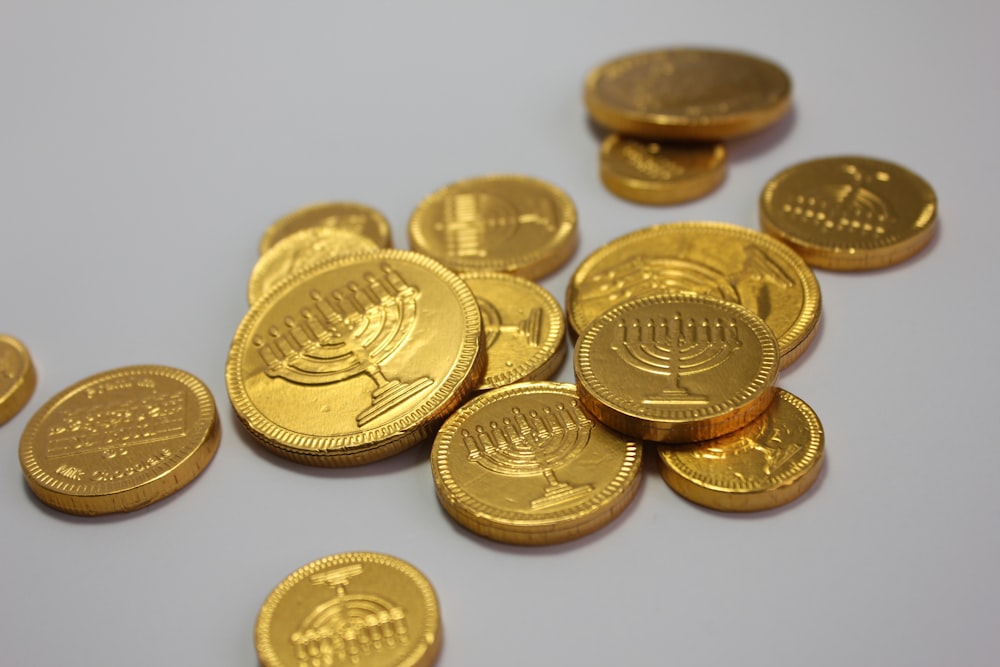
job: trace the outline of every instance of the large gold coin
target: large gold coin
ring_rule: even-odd
[[[602,141],[600,156],[600,171],[602,181],[608,190],[624,199],[641,204],[660,205],[680,203],[706,195],[721,184],[726,175],[726,151],[723,144],[672,144],[636,138],[613,133]]]
[[[32,395],[36,385],[36,373],[29,352],[22,342],[12,336],[0,334],[0,424],[9,421],[27,404]]]
[[[601,423],[635,437],[658,442],[686,442],[710,439],[735,430],[757,417],[773,399],[778,371],[778,348],[773,333],[759,317],[742,306],[712,298],[685,294],[666,294],[633,300],[616,307],[599,317],[582,333],[575,350],[574,363],[581,402]]]
[[[791,502],[810,488],[820,472],[824,454],[824,435],[821,423],[811,408],[789,392],[779,390],[778,395],[762,415],[740,430],[706,442],[679,446],[663,445],[659,447],[662,474],[667,484],[679,494],[694,502],[714,509],[726,511],[755,511],[769,509]]]
[[[351,202],[330,202],[311,205],[290,213],[272,224],[261,238],[259,250],[262,255],[283,238],[307,228],[322,227],[350,231],[370,239],[380,248],[392,247],[391,228],[385,217],[378,211],[368,206]]]
[[[456,521],[477,534],[497,541],[531,545],[550,544],[570,540],[593,532],[620,514],[634,497],[640,480],[641,444],[594,422],[579,406],[575,386],[566,383],[530,382],[514,384],[482,394],[463,406],[445,422],[435,439],[430,459],[439,502]]]
[[[421,441],[476,388],[485,369],[480,312],[471,290],[456,275],[425,255],[399,250],[382,250],[327,260],[285,280],[252,306],[238,327],[229,354],[226,372],[228,393],[236,413],[251,433],[274,453],[302,463],[324,466],[356,465],[387,457]]]
[[[603,64],[590,72],[585,83],[585,104],[592,118],[601,125],[618,132],[653,139],[714,141],[750,133],[772,124],[785,114],[790,105],[791,81],[786,72],[774,63],[742,53],[702,49],[667,49],[627,55]]]
[[[803,260],[786,245],[765,234],[732,224],[712,222],[681,222],[648,227],[618,238],[593,253],[580,264],[568,284],[566,304],[571,331],[578,333],[605,311],[630,299],[668,292],[683,292],[715,297],[745,306],[760,316],[775,333],[781,353],[781,367],[785,368],[802,354],[816,333],[821,310],[820,287],[813,272]]]
[[[494,272],[473,272],[460,275],[472,290],[482,314],[487,360],[486,373],[476,390],[491,389],[521,381],[548,379],[558,371],[566,355],[564,314],[558,302],[541,285],[513,275]]]
[[[869,158],[844,156],[820,159],[798,164],[779,173],[765,187],[760,198],[760,218],[762,229],[789,244],[811,265],[832,270],[855,271],[880,268],[901,262],[916,254],[930,242],[936,229],[937,198],[932,187],[918,175],[896,164]]]
[[[267,597],[259,613],[255,629],[255,645],[263,667],[320,667],[336,665],[354,665],[358,667],[427,667],[435,662],[441,647],[441,626],[438,600],[430,582],[413,566],[393,556],[367,552],[354,552],[334,555],[311,562],[289,575]]]
[[[54,396],[37,411],[27,425],[20,442],[20,463],[29,486],[42,502],[58,510],[79,515],[96,515],[137,510],[168,496],[192,481],[212,460],[221,437],[215,402],[207,387],[193,375],[174,368],[144,364],[107,371],[82,380]]]
[[[512,273],[528,279],[537,279],[555,271],[571,257],[578,243],[577,215],[573,203],[563,191],[553,185],[537,179],[519,175],[496,175],[473,178],[448,185],[426,197],[413,212],[409,224],[410,243],[413,249],[433,257],[456,271],[486,270]]]

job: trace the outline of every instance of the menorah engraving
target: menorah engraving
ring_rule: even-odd
[[[284,332],[273,326],[268,331],[269,341],[258,335],[252,340],[265,364],[265,372],[268,376],[306,385],[328,384],[349,379],[361,374],[367,375],[377,384],[371,395],[371,405],[355,417],[359,427],[364,425],[432,385],[434,381],[425,376],[409,383],[386,379],[380,365],[404,344],[416,323],[416,306],[420,291],[407,283],[399,273],[383,262],[380,276],[366,271],[362,284],[352,281],[342,289],[335,289],[325,296],[315,289],[310,292],[312,303],[299,311],[299,317],[286,316]]]
[[[461,193],[446,197],[443,202],[444,219],[436,224],[435,228],[444,231],[446,255],[457,257],[484,257],[490,244],[486,243],[487,237],[491,237],[491,242],[505,240],[517,233],[521,224],[536,224],[553,230],[555,217],[552,205],[547,199],[540,197],[530,206],[538,212],[518,213],[516,207],[503,198],[487,193]]]
[[[356,664],[364,657],[390,649],[409,641],[405,614],[400,607],[378,596],[361,594],[348,594],[347,587],[349,580],[363,572],[363,565],[355,564],[327,572],[316,573],[309,578],[312,584],[329,586],[336,591],[336,597],[315,607],[289,638],[295,648],[299,667],[329,666],[344,663]]]
[[[526,476],[542,474],[547,485],[542,495],[530,502],[531,509],[546,509],[586,496],[592,492],[592,485],[573,486],[556,479],[554,469],[578,456],[588,442],[593,425],[590,421],[578,414],[575,400],[567,405],[561,402],[552,407],[546,406],[542,410],[530,409],[526,413],[518,407],[511,408],[510,414],[499,421],[491,421],[488,426],[478,425],[471,429],[462,429],[461,435],[468,452],[468,458],[487,469],[502,475]]]
[[[493,346],[501,334],[510,334],[521,336],[530,347],[536,347],[541,344],[542,336],[542,320],[543,312],[541,308],[532,308],[526,318],[514,324],[504,324],[498,308],[491,302],[480,297],[475,297],[482,316],[485,341],[487,349]]]
[[[618,322],[622,343],[611,346],[627,364],[643,372],[664,376],[666,384],[657,395],[642,399],[644,404],[705,404],[710,401],[707,397],[693,394],[680,385],[680,377],[704,372],[717,367],[727,360],[733,352],[741,346],[736,320],[715,319],[714,323],[705,318],[699,322],[692,318],[685,320],[679,311],[670,318],[649,319],[644,322],[638,319],[627,322],[623,319]]]
[[[886,182],[890,180],[890,174],[879,170],[869,174],[856,165],[847,164],[841,168],[846,177],[847,183],[821,185],[814,188],[805,190],[794,196],[789,196],[782,207],[784,215],[825,232],[837,232],[878,237],[886,234],[886,228],[896,221],[885,200],[868,187],[876,182]]]

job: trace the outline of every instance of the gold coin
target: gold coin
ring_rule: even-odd
[[[634,497],[640,481],[641,443],[613,431],[592,420],[580,407],[574,385],[562,383],[529,382],[519,383],[485,393],[468,402],[445,422],[434,441],[431,457],[433,475],[439,500],[446,511],[459,523],[477,534],[497,541],[530,545],[551,544],[574,539],[595,531],[620,514]]]
[[[0,334],[0,424],[5,423],[14,417],[28,402],[32,395],[36,385],[36,373],[29,352],[22,342],[12,336]]]
[[[655,442],[687,442],[711,439],[737,429],[757,417],[771,401],[776,391],[774,384],[778,374],[778,346],[773,334],[762,319],[742,306],[712,298],[686,294],[663,294],[629,301],[603,314],[582,333],[575,351],[574,362],[581,402],[599,421],[623,433]]]
[[[651,139],[716,141],[747,134],[768,126],[783,116],[790,106],[791,81],[786,72],[774,63],[744,53],[702,49],[666,49],[629,55],[612,60],[592,70],[586,79],[584,99],[589,113],[596,122],[614,131]]]
[[[80,381],[51,398],[31,418],[20,440],[20,462],[29,487],[46,505],[70,514],[95,515],[136,510],[169,496],[196,478],[214,457],[220,438],[220,427],[214,400],[206,385],[188,372],[164,366],[142,365],[106,371]]]
[[[287,279],[254,304],[239,325],[230,350],[226,372],[228,394],[238,416],[251,433],[273,452],[297,462],[323,466],[357,465],[387,457],[421,441],[476,388],[485,369],[480,312],[472,292],[464,282],[431,258],[407,251],[383,250],[324,261]]]
[[[641,204],[660,205],[680,203],[706,195],[721,184],[726,175],[726,149],[721,143],[707,144],[671,144],[624,136],[613,132],[602,141],[600,156],[600,170],[602,181],[608,190],[624,199]]]
[[[571,332],[578,333],[608,309],[627,300],[667,292],[685,292],[718,298],[745,306],[760,316],[775,333],[781,353],[781,367],[785,368],[805,351],[817,331],[821,305],[820,287],[812,270],[794,251],[771,236],[739,226],[714,222],[680,222],[650,227],[622,236],[594,252],[579,265],[568,285],[566,303]]]
[[[307,228],[320,227],[344,230],[356,233],[373,241],[381,248],[391,247],[391,228],[385,217],[378,211],[368,206],[351,202],[331,202],[313,204],[290,213],[272,224],[265,232],[261,239],[259,250],[261,256],[283,238]]]
[[[263,667],[320,667],[330,665],[355,665],[359,667],[427,667],[435,662],[441,647],[441,627],[439,605],[435,592],[427,578],[409,563],[389,555],[366,552],[354,552],[333,555],[308,563],[285,578],[267,597],[258,615],[255,630],[256,649]]]
[[[360,252],[367,252],[378,250],[379,246],[369,238],[348,230],[326,227],[312,227],[295,232],[281,239],[260,256],[253,269],[248,286],[248,300],[251,305],[267,292],[287,277],[311,265],[328,258]]]
[[[811,265],[832,270],[856,271],[880,268],[899,263],[916,254],[930,242],[936,229],[937,200],[934,190],[924,179],[899,165],[876,159],[846,156],[818,159],[798,164],[779,173],[765,187],[760,198],[760,218],[762,229],[790,245]]]
[[[487,360],[486,371],[477,391],[491,389],[521,381],[548,379],[558,371],[566,353],[564,316],[560,304],[541,285],[513,275],[494,272],[473,272],[460,275],[474,293],[482,316]]]
[[[662,475],[669,486],[682,496],[698,504],[722,511],[755,511],[769,509],[791,502],[809,489],[819,474],[824,457],[824,435],[821,423],[811,408],[800,399],[781,389],[769,407],[761,416],[743,428],[714,440],[682,446],[659,446]]]
[[[433,257],[456,271],[488,270],[512,273],[528,279],[537,279],[554,272],[571,257],[578,243],[577,215],[573,203],[562,190],[541,180],[519,175],[494,175],[472,178],[451,184],[427,196],[415,209],[409,223],[410,244],[413,249]]]

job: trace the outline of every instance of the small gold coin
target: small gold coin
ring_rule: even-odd
[[[726,149],[721,143],[707,144],[671,144],[630,137],[614,133],[602,141],[600,156],[600,171],[602,181],[608,190],[624,199],[641,204],[660,205],[680,203],[706,195],[721,184],[726,175]]]
[[[36,385],[36,373],[29,352],[22,342],[12,336],[0,334],[0,425],[11,419],[27,404],[33,393]]]
[[[312,266],[282,282],[253,305],[239,325],[231,347],[226,370],[227,390],[235,411],[250,433],[275,453],[301,463],[322,466],[358,465],[390,456],[422,440],[476,388],[485,369],[480,311],[470,288],[453,273],[429,257],[401,250],[381,250],[328,260]]]
[[[251,305],[276,285],[289,276],[311,265],[329,258],[361,252],[368,252],[378,250],[379,246],[369,238],[348,230],[321,226],[308,228],[293,233],[283,238],[261,255],[254,267],[248,285],[248,300]]]
[[[519,383],[485,393],[468,402],[445,422],[434,441],[431,457],[432,471],[439,500],[446,511],[459,523],[477,534],[497,541],[529,545],[551,544],[574,539],[595,531],[620,514],[635,496],[640,479],[641,443],[613,431],[592,420],[580,407],[574,385],[562,383],[529,382]]]
[[[686,442],[710,439],[735,430],[757,417],[770,403],[777,389],[773,386],[778,374],[778,348],[773,333],[759,317],[742,306],[712,298],[686,294],[664,294],[629,301],[603,314],[584,331],[575,350],[574,363],[582,405],[602,423],[635,437],[658,442]]]
[[[663,445],[659,447],[662,475],[669,486],[682,496],[698,504],[722,511],[756,511],[774,508],[792,501],[810,488],[820,472],[824,454],[824,435],[821,423],[811,408],[800,399],[788,392],[781,389],[769,407],[761,416],[743,428],[714,440],[679,446]]]
[[[790,245],[811,265],[831,270],[856,271],[880,268],[899,263],[916,254],[931,241],[937,225],[937,200],[933,188],[918,175],[896,164],[869,158],[845,156],[819,159],[798,164],[779,173],[765,187],[760,198],[760,218],[762,229]]]
[[[456,271],[488,270],[512,273],[528,279],[538,279],[555,271],[570,259],[578,243],[578,230],[575,206],[565,193],[553,185],[537,179],[519,175],[496,175],[473,178],[451,184],[427,196],[415,209],[408,224],[411,248],[436,259]]]
[[[330,202],[313,204],[295,211],[273,223],[265,232],[261,239],[259,250],[261,255],[283,238],[307,228],[322,227],[350,231],[370,239],[380,248],[392,247],[391,228],[385,217],[378,211],[368,206],[351,202]]]
[[[682,292],[715,297],[745,306],[760,316],[775,333],[781,352],[781,367],[785,368],[804,352],[816,333],[821,310],[820,288],[813,271],[793,250],[768,235],[732,224],[713,222],[679,222],[645,228],[618,238],[593,253],[579,265],[568,285],[566,303],[571,332],[578,333],[605,311],[630,299],[668,292]]]
[[[790,106],[791,81],[786,72],[774,63],[742,53],[702,49],[666,49],[629,55],[612,60],[592,70],[586,79],[584,98],[589,114],[597,123],[617,132],[652,139],[716,141],[747,134],[766,127],[781,118]]]
[[[353,552],[333,555],[308,563],[285,578],[267,597],[259,613],[255,629],[256,650],[263,667],[321,667],[331,665],[355,665],[359,667],[428,667],[436,661],[442,644],[439,604],[434,590],[425,576],[409,563],[389,555],[366,552]]]
[[[494,272],[473,272],[460,275],[472,290],[482,314],[487,360],[486,372],[477,390],[491,389],[521,381],[548,379],[558,371],[566,353],[564,316],[560,304],[541,285],[513,275]]]
[[[220,428],[214,400],[206,385],[188,372],[164,366],[142,365],[106,371],[80,381],[51,398],[31,418],[20,440],[20,462],[29,487],[43,503],[70,514],[95,515],[136,510],[169,496],[196,478],[214,457],[220,438]]]

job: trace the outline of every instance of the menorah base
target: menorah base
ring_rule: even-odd
[[[411,383],[404,383],[397,380],[393,380],[375,389],[371,395],[373,404],[357,415],[356,420],[359,427],[363,426],[393,408],[400,403],[422,391],[433,384],[433,380],[423,377]]]
[[[710,402],[708,398],[704,396],[693,395],[683,388],[665,390],[661,392],[655,397],[648,397],[642,400],[642,404],[653,405],[667,404],[678,405],[704,405]]]
[[[532,501],[531,504],[532,509],[546,509],[574,500],[582,498],[588,495],[592,492],[593,487],[590,485],[579,486],[575,487],[565,483],[557,483],[547,487],[543,496]]]

